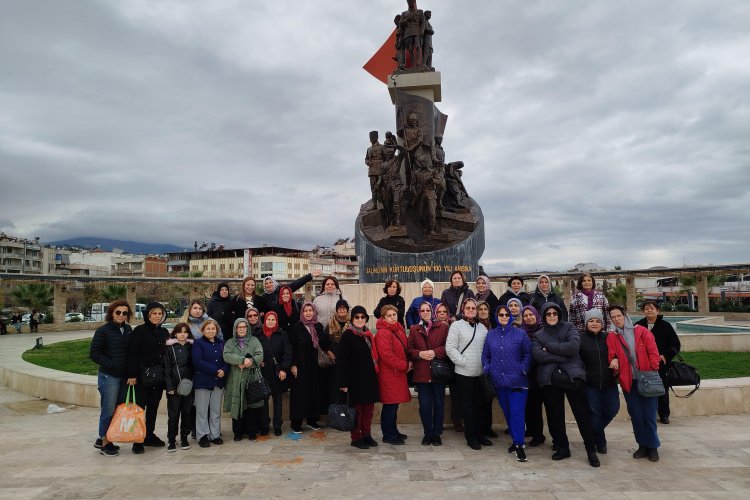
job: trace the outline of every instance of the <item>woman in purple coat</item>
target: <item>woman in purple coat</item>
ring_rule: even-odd
[[[513,325],[513,318],[508,307],[502,304],[497,310],[496,315],[498,326],[488,332],[482,354],[483,372],[489,374],[510,431],[513,441],[508,450],[509,454],[515,452],[518,461],[523,462],[527,460],[524,449],[525,427],[525,409],[529,383],[528,375],[532,361],[532,344],[525,331]]]

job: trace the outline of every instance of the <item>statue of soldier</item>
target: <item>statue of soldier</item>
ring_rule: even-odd
[[[412,202],[417,209],[423,225],[426,230],[428,235],[436,234],[437,226],[436,222],[437,210],[437,187],[433,165],[433,158],[429,151],[426,147],[419,147],[415,152],[415,159],[413,176],[412,179],[414,184],[410,187],[413,195]]]
[[[457,161],[446,164],[446,172],[445,176],[447,184],[448,191],[455,197],[456,203],[460,208],[468,208],[467,200],[468,198],[468,194],[461,179],[462,173],[461,169],[462,169],[464,165],[462,161]]]
[[[434,31],[432,27],[430,22],[431,16],[431,11],[428,10],[424,12],[425,23],[425,27],[422,48],[424,59],[424,63],[427,68],[434,69],[432,65],[432,57],[433,53],[432,38]]]
[[[445,155],[442,143],[443,136],[440,134],[436,134],[434,138],[434,143],[432,153],[432,158],[434,170],[433,176],[435,181],[438,210],[442,211],[446,210],[443,204],[443,197],[446,191],[445,170]]]
[[[373,210],[377,209],[378,192],[377,185],[378,179],[381,174],[382,167],[385,155],[384,148],[385,147],[378,142],[378,131],[371,131],[369,134],[371,145],[367,150],[365,159],[365,163],[368,168],[368,175],[370,182],[371,192],[372,196]]]
[[[396,26],[396,37],[395,39],[396,55],[393,59],[397,61],[397,68],[401,70],[405,69],[405,53],[403,39],[403,30],[400,25],[401,17],[400,13],[394,17],[394,22]]]
[[[416,67],[423,64],[422,44],[424,35],[425,25],[424,14],[422,10],[416,8],[416,0],[407,0],[408,10],[401,13],[400,25],[403,31],[403,38],[404,50],[410,54],[410,67]]]
[[[396,226],[400,226],[401,200],[401,196],[403,189],[403,184],[400,171],[400,159],[395,156],[396,148],[388,146],[384,147],[384,159],[382,167],[382,172],[378,183],[380,190],[380,198],[384,207],[385,217],[385,227]]]

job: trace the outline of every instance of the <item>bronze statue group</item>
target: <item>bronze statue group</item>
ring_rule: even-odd
[[[380,445],[373,435],[372,422],[376,402],[380,404],[380,442],[390,446],[405,445],[407,438],[397,427],[399,405],[411,401],[412,387],[416,391],[423,430],[422,446],[439,446],[443,444],[446,392],[450,392],[450,420],[472,450],[480,450],[498,443],[499,434],[492,429],[492,407],[496,398],[505,418],[508,450],[519,462],[527,462],[527,449],[545,447],[544,421],[551,439],[552,460],[564,460],[572,455],[565,424],[565,399],[570,405],[591,467],[600,466],[599,455],[609,453],[605,429],[620,409],[620,390],[625,398],[637,448],[632,457],[659,461],[657,420],[669,424],[669,397],[639,393],[638,373],[658,370],[662,376],[681,345],[672,326],[661,318],[656,301],[643,303],[644,318],[634,325],[621,305],[610,305],[590,274],[581,275],[570,304],[566,306],[547,275],[538,276],[535,291],[526,293],[521,277],[510,278],[507,291],[498,298],[492,291],[489,277],[479,276],[472,290],[461,271],[454,271],[448,288],[437,299],[434,283],[427,279],[421,283],[421,295],[406,303],[397,280],[388,280],[383,287],[384,295],[373,311],[375,329],[368,328],[371,313],[359,304],[351,308],[332,275],[323,279],[321,294],[298,307],[292,293],[314,278],[312,273],[283,287],[270,277],[263,279],[263,293],[257,295],[255,278],[247,277],[234,296],[226,283],[220,283],[206,308],[200,300],[193,300],[171,333],[161,326],[167,314],[160,303],[147,304],[143,324],[131,328],[132,307],[123,299],[110,303],[105,324],[95,331],[89,356],[99,365],[98,388],[102,399],[96,446],[104,456],[117,456],[120,448],[106,437],[117,404],[124,401],[127,387],[133,386],[137,404],[144,409],[146,433],[143,441],[131,444],[134,454],[145,453],[145,447],[190,448],[190,435],[201,448],[223,444],[221,422],[222,410],[231,416],[233,441],[283,434],[282,399],[288,390],[291,433],[321,430],[329,404],[346,402],[357,414],[351,432],[351,446],[366,450]],[[158,405],[166,392],[168,416],[166,443],[155,434]],[[267,398],[248,402],[246,387],[263,379],[268,385]],[[611,451],[621,454],[624,444]]]

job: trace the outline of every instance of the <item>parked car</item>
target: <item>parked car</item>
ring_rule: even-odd
[[[22,323],[24,324],[28,324],[30,323],[31,313],[27,313],[22,316]],[[39,323],[43,323],[46,316],[44,313],[39,313]]]
[[[83,313],[77,312],[68,312],[65,316],[65,322],[82,322],[84,321],[84,317]]]

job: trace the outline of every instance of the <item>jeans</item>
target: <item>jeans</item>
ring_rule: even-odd
[[[617,414],[620,408],[619,392],[616,385],[600,389],[586,385],[586,387],[590,416],[591,427],[594,434],[595,442],[598,447],[604,447],[607,443],[604,430],[607,426]]]
[[[99,371],[97,379],[98,390],[100,394],[100,404],[101,408],[99,420],[99,431],[98,435],[101,439],[105,437],[118,403],[124,401],[124,388],[123,379],[115,377]]]
[[[381,430],[383,439],[393,441],[399,439],[399,433],[397,427],[397,413],[399,404],[383,404],[381,412]]]
[[[638,393],[637,386],[637,381],[633,380],[630,393],[624,392],[624,394],[636,441],[640,446],[655,449],[661,445],[657,433],[656,417],[658,401],[658,397],[643,397]]]
[[[528,393],[528,389],[496,388],[496,393],[512,438],[513,444],[521,446],[525,444],[525,410]]]
[[[424,430],[424,435],[429,437],[442,435],[444,417],[445,403],[445,391],[446,385],[443,383],[431,382],[433,383],[415,383],[418,395],[420,417]]]

